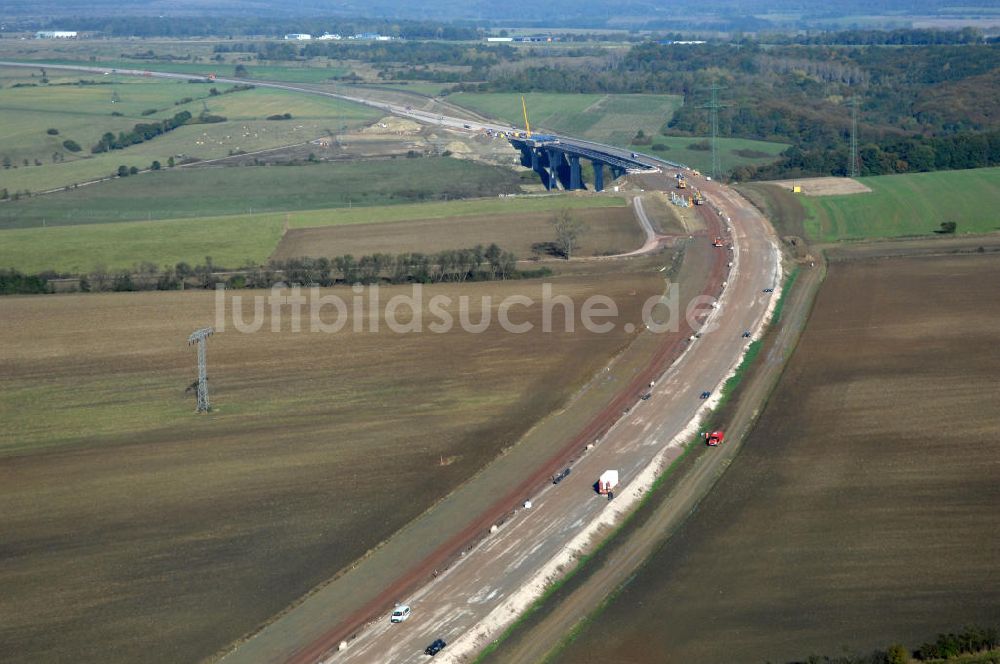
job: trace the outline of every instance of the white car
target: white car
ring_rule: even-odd
[[[410,606],[403,604],[397,605],[391,615],[390,620],[391,623],[401,623],[405,621],[409,618],[411,611]]]

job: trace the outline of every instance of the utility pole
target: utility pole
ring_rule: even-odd
[[[849,103],[851,107],[851,124],[850,151],[849,176],[856,179],[860,174],[860,165],[859,161],[857,140],[858,126],[858,99],[856,95],[851,97]]]
[[[198,361],[197,400],[196,412],[201,413],[205,413],[210,412],[211,408],[209,402],[207,377],[206,348],[207,338],[214,333],[213,327],[206,327],[195,331],[188,337],[188,345],[197,345]]]
[[[711,153],[712,157],[711,172],[711,176],[715,179],[719,178],[721,171],[721,167],[717,141],[718,141],[718,110],[725,107],[718,103],[718,91],[723,88],[714,82],[710,88],[711,94],[711,98],[710,102],[701,106],[710,110],[711,140]]]

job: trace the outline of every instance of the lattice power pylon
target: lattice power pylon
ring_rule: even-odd
[[[718,138],[718,110],[725,107],[718,103],[718,91],[723,88],[717,84],[713,84],[710,88],[711,94],[711,101],[702,107],[710,110],[711,140],[711,155],[712,159],[711,170],[711,174],[713,178],[718,179],[721,172],[721,166],[717,142]]]
[[[207,338],[214,333],[213,327],[206,327],[195,331],[188,337],[188,345],[197,345],[198,359],[197,400],[196,412],[203,413],[208,413],[211,409],[208,394],[206,351]]]

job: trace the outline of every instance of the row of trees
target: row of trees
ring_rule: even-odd
[[[517,257],[512,253],[504,250],[494,243],[486,247],[479,245],[468,249],[446,250],[432,254],[416,253],[391,254],[377,253],[356,258],[350,254],[333,258],[297,258],[284,261],[272,261],[267,268],[271,271],[279,274],[279,280],[301,285],[314,284],[329,286],[337,283],[350,284],[375,284],[383,281],[394,284],[409,283],[432,283],[511,279],[519,276],[516,266]]]
[[[428,254],[418,252],[395,254],[378,253],[356,257],[352,255],[313,258],[307,257],[272,261],[265,265],[248,264],[238,269],[229,269],[215,264],[211,257],[206,257],[205,262],[194,266],[184,262],[162,268],[150,262],[140,263],[127,270],[110,270],[102,266],[84,275],[50,272],[28,275],[15,270],[0,270],[0,294],[25,294],[54,292],[56,279],[79,279],[78,291],[104,291],[177,290],[185,288],[213,288],[221,282],[232,288],[266,288],[280,282],[291,285],[314,285],[324,286],[387,283],[457,283],[545,276],[549,270],[517,271],[517,256],[495,244]],[[72,290],[72,283],[64,287]]]
[[[16,270],[10,270],[0,269],[0,294],[4,295],[17,294],[33,294],[49,292],[47,280],[44,276],[36,275],[27,275]]]
[[[968,627],[957,633],[939,634],[935,641],[925,643],[912,652],[902,645],[896,644],[884,650],[876,650],[866,655],[811,656],[804,660],[804,664],[907,664],[914,662],[949,660],[967,655],[973,655],[995,651],[1000,645],[1000,639],[995,628]],[[976,659],[977,662],[997,662],[995,656],[988,659]]]
[[[114,150],[123,149],[129,146],[144,142],[180,127],[192,119],[192,114],[185,110],[177,113],[171,118],[157,122],[136,124],[130,132],[119,132],[117,138],[112,132],[106,132],[97,143],[91,148],[91,152],[96,154]]]

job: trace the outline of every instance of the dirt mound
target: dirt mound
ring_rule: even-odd
[[[468,144],[460,141],[453,141],[446,144],[445,149],[457,156],[460,155],[467,155],[472,153],[473,151]]]
[[[393,116],[387,116],[370,126],[362,129],[360,133],[367,134],[380,134],[405,135],[418,133],[421,127],[418,123],[411,120]]]
[[[791,180],[773,181],[767,184],[774,184],[786,189],[794,191],[794,187],[800,187],[803,194],[809,196],[845,195],[851,194],[868,193],[871,189],[857,180],[843,177],[823,177],[819,178],[807,178]]]

